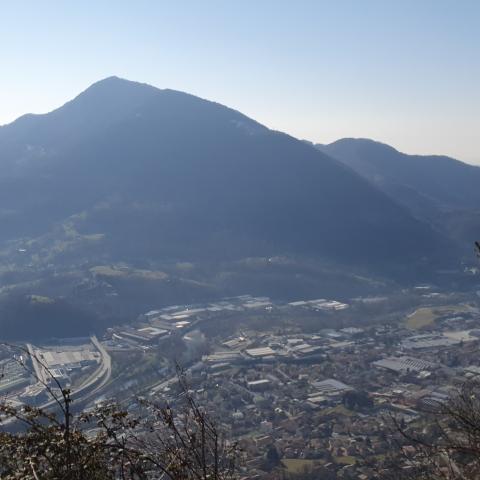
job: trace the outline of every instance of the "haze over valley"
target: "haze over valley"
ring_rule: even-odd
[[[125,2],[26,2],[0,2],[0,62],[4,74],[0,79],[0,474],[1,480],[474,480],[480,478],[480,146],[478,131],[480,105],[480,4],[475,2],[351,0],[282,2],[155,1]]]
[[[111,77],[94,84],[70,102],[46,115],[26,115],[0,129],[2,230],[2,304],[19,304],[19,310],[44,307],[23,305],[36,295],[44,296],[78,308],[83,327],[75,326],[75,315],[67,314],[60,331],[54,318],[39,321],[39,329],[29,330],[32,335],[68,334],[80,328],[85,333],[111,322],[128,321],[128,316],[159,305],[205,300],[246,292],[285,300],[312,295],[319,290],[342,297],[377,289],[384,291],[428,280],[444,285],[461,280],[465,262],[473,262],[471,239],[478,229],[475,186],[479,169],[442,157],[436,162],[449,171],[427,166],[435,159],[416,158],[401,171],[398,165],[406,160],[391,159],[393,149],[370,141],[343,140],[317,149],[286,134],[273,131],[229,108],[183,93]],[[2,319],[7,336],[16,337],[25,331],[23,320],[11,312]],[[454,192],[449,193],[452,179],[457,179]],[[373,150],[363,155],[363,144]],[[423,181],[415,168],[425,171]]]

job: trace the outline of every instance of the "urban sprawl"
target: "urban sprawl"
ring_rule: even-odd
[[[89,408],[103,402],[117,401],[133,413],[139,407],[138,397],[174,404],[179,393],[178,366],[182,368],[192,395],[240,447],[242,452],[241,472],[248,478],[260,477],[276,467],[292,473],[330,473],[339,478],[372,479],[376,463],[385,458],[399,440],[392,433],[391,416],[407,425],[420,420],[425,413],[448,399],[451,392],[480,373],[478,350],[480,335],[478,301],[436,291],[426,284],[402,293],[415,299],[415,308],[399,308],[398,313],[383,307],[391,301],[388,297],[342,299],[311,299],[280,303],[266,297],[240,296],[200,305],[176,305],[146,312],[130,324],[107,329],[104,336],[58,340],[36,345],[30,344],[3,346],[0,351],[0,394],[14,406],[28,404],[51,409],[54,403],[48,390],[55,392],[58,384],[70,388],[76,408]],[[411,448],[405,440],[402,449]]]

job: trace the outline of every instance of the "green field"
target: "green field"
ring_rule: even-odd
[[[437,319],[443,316],[451,314],[452,315],[471,311],[473,309],[468,305],[461,304],[459,305],[454,305],[434,307],[423,307],[418,309],[407,317],[406,322],[407,327],[414,330],[419,330],[434,324]]]
[[[98,265],[90,268],[91,273],[95,275],[106,277],[117,278],[129,278],[149,280],[165,280],[168,276],[167,274],[161,271],[154,271],[150,270],[138,269],[131,268],[106,265]]]
[[[38,295],[30,295],[29,297],[31,302],[34,303],[48,304],[52,304],[55,303],[55,300],[49,297]]]

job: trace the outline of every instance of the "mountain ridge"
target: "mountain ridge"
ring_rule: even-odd
[[[400,284],[432,280],[440,266],[451,265],[450,243],[430,226],[342,162],[284,133],[273,131],[233,109],[191,95],[110,77],[91,86],[71,101],[50,113],[24,117],[0,129],[0,309],[21,306],[2,324],[12,338],[21,338],[25,324],[19,312],[31,312],[28,298],[37,295],[57,299],[58,313],[78,310],[75,321],[63,331],[75,333],[85,320],[99,328],[132,320],[139,312],[171,304],[194,303],[246,292],[283,299],[333,295],[337,297],[366,294]],[[45,336],[54,335],[58,325],[47,321],[35,330]]]
[[[190,222],[200,244],[209,245],[208,238],[233,236],[232,249],[241,237],[246,239],[246,254],[256,254],[255,243],[266,246],[259,249],[263,255],[270,247],[275,254],[290,250],[337,257],[344,260],[380,264],[401,254],[410,259],[428,257],[430,247],[435,244],[435,233],[362,178],[339,162],[286,134],[273,131],[233,109],[175,90],[161,89],[111,76],[94,84],[65,105],[49,113],[21,119],[0,129],[2,206],[11,213],[3,219],[23,219],[24,234],[29,235],[26,219],[37,218],[35,235],[72,215],[87,211],[90,229],[118,228],[109,217],[102,217],[94,205],[119,196],[125,216],[125,234],[130,233],[126,216],[133,204],[148,206],[156,212],[142,225],[134,217],[142,236],[162,231],[162,237],[171,248],[182,242],[187,250],[192,251],[191,245],[185,245],[184,225]],[[20,220],[9,230],[7,220],[3,239],[14,238]],[[18,188],[31,189],[33,201],[18,196]],[[351,248],[349,237],[357,239],[356,250]],[[411,232],[399,243],[403,231]]]
[[[411,155],[400,152],[388,145],[368,139],[345,138],[327,145],[315,145],[319,150],[330,155],[351,168],[378,187],[394,200],[409,209],[422,221],[427,221],[470,249],[473,240],[480,232],[478,219],[480,208],[480,167],[463,162],[447,156],[437,155]],[[464,219],[459,222],[459,216]]]

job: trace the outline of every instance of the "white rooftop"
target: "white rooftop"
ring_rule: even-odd
[[[275,351],[270,347],[262,347],[258,348],[248,349],[245,352],[250,356],[255,357],[259,357],[266,356],[275,355]]]
[[[336,379],[327,379],[322,381],[316,382],[313,383],[313,386],[318,390],[319,394],[327,394],[325,395],[340,393],[348,391],[353,390],[353,388]]]

